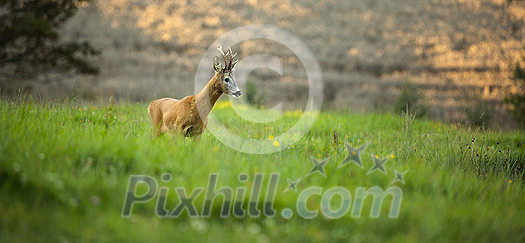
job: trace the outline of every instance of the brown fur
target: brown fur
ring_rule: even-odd
[[[152,119],[154,135],[159,136],[167,132],[172,132],[183,135],[187,137],[198,136],[205,130],[207,123],[207,116],[218,99],[223,93],[228,93],[226,85],[222,82],[223,70],[215,74],[208,83],[198,94],[191,96],[187,96],[180,100],[169,98],[158,99],[151,102],[148,109],[149,114]],[[203,115],[198,115],[200,110]]]

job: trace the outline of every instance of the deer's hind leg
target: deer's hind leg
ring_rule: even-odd
[[[163,114],[161,108],[161,100],[155,100],[150,103],[150,104],[148,108],[148,112],[152,120],[153,128],[153,135],[158,137],[158,136],[162,135],[161,128],[163,125]]]

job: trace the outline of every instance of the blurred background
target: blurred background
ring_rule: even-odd
[[[90,2],[74,2],[75,13],[57,26],[58,42],[88,43],[95,51],[85,59],[98,69],[95,75],[82,74],[73,70],[56,72],[43,70],[24,78],[14,75],[13,67],[3,65],[0,86],[3,95],[13,95],[21,90],[41,99],[60,100],[74,96],[86,101],[107,102],[112,95],[120,102],[149,102],[154,99],[164,97],[180,98],[193,93],[195,72],[202,55],[217,38],[234,28],[250,24],[265,24],[278,26],[290,31],[308,45],[321,65],[325,87],[323,109],[341,110],[356,112],[400,112],[408,105],[418,112],[418,116],[450,122],[468,122],[472,124],[510,129],[519,125],[510,116],[504,100],[507,95],[518,92],[522,87],[511,78],[517,62],[522,61],[525,12],[525,2],[508,0],[380,0],[359,1],[350,0],[250,0],[246,1],[186,0],[181,1],[161,0],[94,0]],[[283,100],[287,109],[304,108],[308,90],[308,84],[304,67],[291,51],[279,43],[266,40],[251,40],[232,47],[240,59],[253,54],[269,54],[279,56],[284,61],[284,76],[266,69],[256,69],[249,77],[245,94],[252,105],[270,107]]]

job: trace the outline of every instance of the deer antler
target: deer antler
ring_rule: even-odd
[[[231,48],[229,48],[230,58],[230,62],[228,67],[228,71],[229,70],[231,71],[238,61],[238,60],[233,61],[233,59],[237,54],[238,53],[232,54]]]
[[[216,49],[222,54],[224,61],[225,65],[223,69],[226,69],[227,70],[228,65],[227,61],[227,57],[229,54],[229,52],[224,53],[222,49],[222,46],[220,46],[220,47]]]
[[[220,47],[216,49],[222,54],[224,61],[225,65],[223,69],[224,70],[231,71],[236,64],[237,64],[238,60],[235,60],[234,62],[233,58],[237,55],[237,53],[233,54],[231,48],[228,48],[228,51],[225,53],[223,52],[222,47],[221,45]],[[227,58],[229,54],[230,58],[229,59],[229,64]]]

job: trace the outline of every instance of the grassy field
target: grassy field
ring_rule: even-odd
[[[206,131],[198,141],[172,136],[153,138],[146,104],[92,105],[71,100],[60,103],[39,103],[28,100],[4,100],[0,102],[0,242],[162,242],[170,241],[227,242],[272,242],[277,241],[300,242],[340,242],[379,241],[412,242],[430,241],[523,242],[525,238],[525,199],[523,173],[525,158],[525,131],[502,132],[413,119],[410,115],[334,113],[323,111],[307,135],[293,144],[272,143],[286,148],[277,153],[265,155],[245,154],[228,148]],[[189,218],[186,210],[177,218],[159,218],[155,212],[157,197],[146,203],[133,205],[131,218],[122,218],[121,214],[130,175],[146,175],[155,178],[159,186],[168,188],[166,209],[172,211],[179,202],[174,187],[184,187],[188,194],[196,187],[206,187],[210,173],[219,174],[217,187],[246,188],[246,196],[250,193],[256,173],[264,173],[261,202],[271,173],[280,173],[276,197],[273,207],[278,213],[273,217],[219,218],[222,196],[215,198],[210,218]],[[392,219],[388,217],[391,197],[385,197],[378,219],[369,217],[372,199],[365,198],[362,217],[352,218],[349,212],[339,219],[329,219],[320,212],[314,219],[304,219],[296,212],[298,195],[308,187],[320,186],[325,191],[334,186],[345,187],[354,197],[357,187],[399,187],[403,193],[400,216]],[[284,113],[284,119],[276,123],[253,125],[242,122],[227,103],[220,103],[214,109],[217,116],[228,128],[241,136],[257,139],[274,139],[297,121],[301,111]],[[344,142],[354,146],[369,144],[362,156],[364,169],[352,164],[336,169],[348,154]],[[387,175],[377,171],[366,175],[373,164],[372,154],[390,159],[386,162]],[[318,173],[306,176],[312,166],[311,156],[318,160],[330,158],[325,166],[326,178]],[[321,195],[313,195],[307,201],[308,210],[319,210]],[[287,180],[300,179],[297,192],[290,190],[284,192],[288,185]],[[194,200],[199,215],[203,205],[204,192]],[[395,180],[394,170],[404,173],[405,184]],[[291,208],[294,214],[289,220],[281,215],[284,208]],[[137,187],[137,194],[144,194],[148,187],[141,185]],[[340,205],[340,197],[334,196],[332,209]],[[171,180],[164,182],[160,177],[165,173],[171,174]],[[245,182],[240,182],[238,176],[244,173],[250,178]]]

